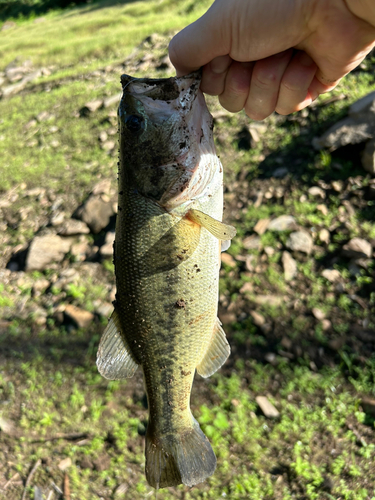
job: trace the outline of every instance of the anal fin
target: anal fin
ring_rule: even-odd
[[[215,237],[220,240],[231,240],[236,234],[236,229],[232,226],[219,221],[208,215],[196,209],[192,209],[187,212],[187,217],[194,222],[204,227]]]
[[[112,380],[117,380],[127,378],[131,378],[134,374],[138,366],[131,353],[121,332],[118,316],[115,309],[103,334],[98,348],[96,365],[100,374],[107,379]]]
[[[202,377],[207,378],[217,371],[224,363],[230,354],[230,347],[220,321],[217,317],[217,319],[214,328],[213,336],[206,352],[203,358],[197,366],[197,371]]]

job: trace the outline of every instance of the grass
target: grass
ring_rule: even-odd
[[[269,117],[259,143],[248,150],[238,149],[238,133],[249,122],[243,113],[218,122],[215,131],[219,153],[226,171],[226,220],[237,225],[238,236],[228,251],[235,265],[223,265],[220,278],[220,315],[232,314],[225,326],[233,351],[229,362],[208,381],[197,377],[192,394],[192,411],[213,445],[218,459],[217,471],[207,482],[194,488],[170,488],[157,494],[164,499],[234,499],[275,500],[374,499],[375,463],[374,417],[364,411],[363,396],[375,397],[374,360],[365,344],[362,350],[355,342],[354,328],[362,325],[365,332],[374,328],[372,313],[375,304],[373,265],[353,276],[339,250],[353,236],[370,239],[375,237],[373,205],[364,195],[371,181],[351,159],[312,149],[310,141],[345,114],[349,104],[374,88],[373,60],[369,57],[367,70],[350,75],[332,95],[346,94],[348,98],[324,106],[325,96],[305,116]],[[94,312],[96,302],[109,302],[114,280],[112,260],[84,264],[95,272],[91,273],[69,259],[62,264],[78,270],[77,280],[54,287],[61,269],[48,269],[42,272],[4,274],[4,282],[0,283],[0,402],[0,416],[15,423],[19,437],[0,435],[0,488],[18,472],[24,483],[10,485],[5,494],[11,500],[21,497],[25,480],[38,457],[43,461],[32,481],[47,495],[53,481],[62,488],[65,473],[58,466],[65,457],[72,459],[67,471],[72,499],[119,498],[144,499],[154,496],[144,477],[144,437],[148,419],[140,372],[132,380],[108,382],[96,372],[95,357],[104,319],[97,314],[87,329],[77,329],[56,319],[56,307],[69,303]],[[1,33],[0,47],[2,69],[18,56],[32,59],[34,66],[54,66],[52,75],[41,77],[20,95],[0,101],[1,192],[14,188],[12,204],[3,211],[0,221],[15,220],[2,231],[0,248],[5,260],[16,245],[27,245],[39,228],[48,225],[51,212],[49,199],[69,214],[86,198],[95,182],[108,177],[115,187],[117,152],[103,150],[98,139],[103,130],[116,141],[116,105],[82,118],[79,112],[86,102],[118,94],[120,63],[138,47],[128,61],[129,71],[164,76],[172,70],[138,69],[136,63],[151,50],[156,61],[165,55],[170,34],[200,16],[209,2],[154,0],[117,3],[109,1],[46,14],[43,23],[24,18],[16,20],[16,27]],[[314,235],[314,257],[294,253],[298,271],[292,283],[283,278],[282,256],[290,231],[263,233],[260,249],[246,250],[243,242],[259,220],[285,214],[293,215],[300,226]],[[308,195],[308,188],[321,182],[331,185],[332,180],[341,180],[346,191],[341,193],[328,186],[325,200]],[[254,398],[265,394],[281,414],[276,420],[263,416]],[[340,271],[343,290],[320,275],[327,266]],[[255,304],[259,295],[282,297],[281,305]],[[328,331],[313,315],[316,307],[332,322]],[[329,245],[315,237],[322,228],[329,228],[332,237]],[[39,295],[35,294],[34,282],[45,279],[51,284]],[[355,215],[346,216],[344,200],[355,200]],[[276,180],[272,173],[281,166],[289,168],[286,177]],[[25,197],[25,188],[42,187],[44,193]],[[154,32],[160,35],[155,45],[140,42]],[[48,313],[43,327],[37,322],[39,307]],[[348,177],[361,177],[361,184],[347,186]],[[116,69],[94,75],[92,71],[110,65]],[[259,190],[264,195],[260,207],[253,204]],[[209,108],[219,110],[216,99],[208,98]],[[101,233],[87,242],[100,245]],[[35,498],[30,485],[27,498]],[[333,348],[333,341],[345,341]],[[68,437],[80,432],[81,438]],[[318,208],[325,204],[326,214]]]

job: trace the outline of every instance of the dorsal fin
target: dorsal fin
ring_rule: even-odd
[[[222,328],[220,320],[217,318],[215,324],[212,338],[207,350],[203,358],[197,366],[197,371],[202,377],[207,378],[217,371],[224,363],[230,354],[230,347],[226,338],[225,332]]]
[[[219,221],[204,213],[196,209],[192,209],[186,214],[189,219],[198,224],[204,227],[215,237],[220,240],[231,240],[236,234],[236,229],[232,226]]]
[[[135,361],[121,332],[118,316],[116,310],[114,310],[107,326],[102,336],[98,349],[96,364],[99,372],[102,376],[110,380],[115,380],[127,378],[131,378],[134,374],[138,366],[137,362]]]

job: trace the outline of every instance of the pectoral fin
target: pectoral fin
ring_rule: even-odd
[[[217,371],[224,363],[230,354],[230,347],[226,338],[225,332],[222,328],[220,320],[217,318],[214,329],[212,340],[203,358],[197,367],[197,371],[202,377],[207,378]]]
[[[232,226],[219,221],[204,213],[196,209],[192,209],[187,213],[187,217],[194,222],[202,226],[208,230],[211,234],[220,240],[231,240],[236,234],[236,229]]]
[[[115,309],[104,332],[99,345],[96,364],[99,372],[102,376],[110,380],[115,380],[127,378],[131,378],[134,374],[138,366],[131,353],[121,332],[118,316]]]

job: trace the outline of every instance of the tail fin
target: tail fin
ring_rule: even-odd
[[[182,483],[188,486],[192,486],[202,482],[214,473],[216,466],[216,457],[210,444],[207,438],[203,433],[197,421],[193,418],[193,427],[183,433],[175,435],[169,434],[162,437],[154,436],[149,427],[146,436],[146,446],[145,450],[146,458],[146,477],[149,484],[156,489],[165,487],[174,486]]]

